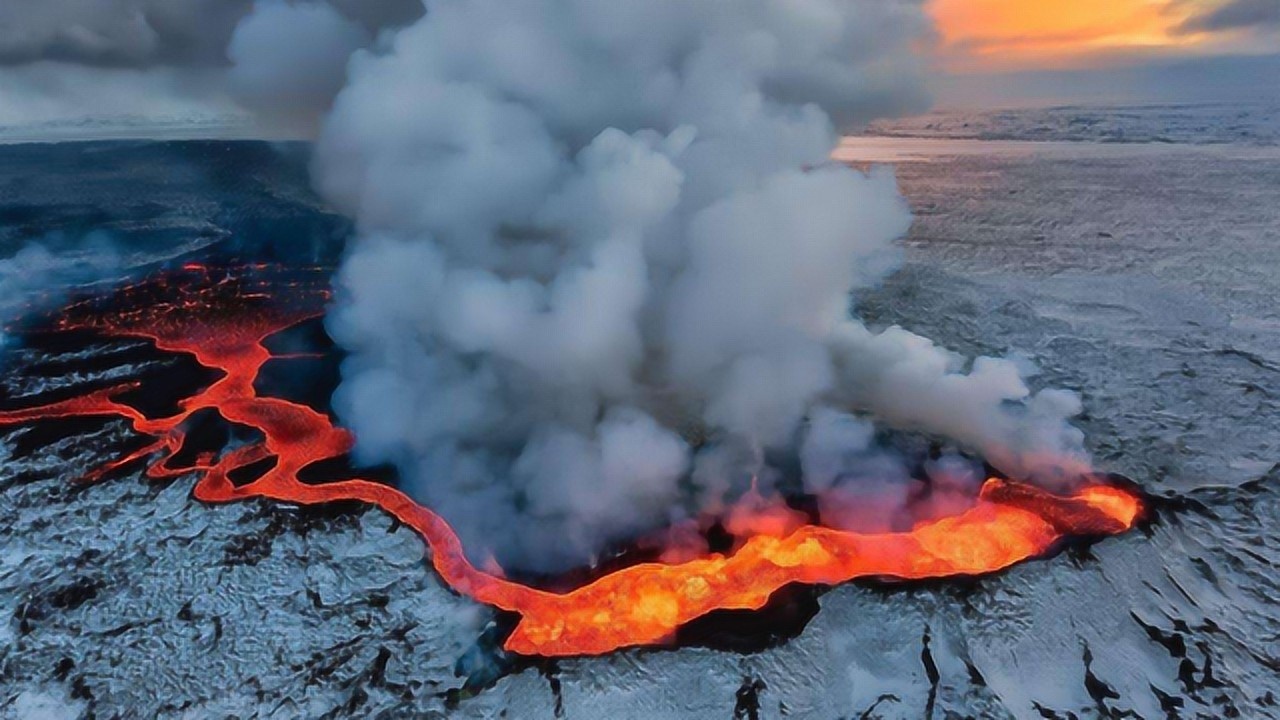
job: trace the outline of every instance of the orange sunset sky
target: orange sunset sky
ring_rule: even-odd
[[[1221,52],[1245,53],[1275,51],[1275,38],[1258,37],[1247,28],[1230,27],[1206,29],[1200,19],[1222,12],[1231,0],[926,0],[941,34],[941,64],[947,70],[961,73],[1010,70],[1079,68],[1104,64],[1108,58],[1133,57],[1191,56]]]

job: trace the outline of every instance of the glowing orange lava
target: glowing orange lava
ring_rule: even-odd
[[[1129,491],[1097,483],[1065,498],[1022,484],[993,479],[986,482],[973,506],[959,515],[920,523],[908,532],[861,534],[812,525],[775,524],[776,532],[758,530],[728,555],[712,553],[680,564],[644,563],[621,569],[565,594],[535,589],[476,568],[466,557],[456,534],[443,518],[391,486],[359,479],[309,485],[298,479],[303,467],[347,454],[354,438],[325,415],[301,404],[259,395],[253,385],[265,363],[275,358],[263,343],[269,336],[321,315],[328,291],[315,279],[269,285],[188,265],[178,277],[148,281],[123,290],[116,299],[124,310],[98,311],[92,303],[70,306],[58,325],[63,330],[93,330],[109,336],[146,338],[161,350],[192,355],[203,366],[224,373],[213,384],[181,402],[177,414],[153,420],[117,398],[139,386],[122,385],[39,407],[0,412],[0,426],[71,417],[121,417],[154,442],[92,474],[90,478],[152,456],[146,474],[154,479],[196,473],[195,498],[214,504],[261,497],[302,506],[351,500],[377,506],[418,532],[430,549],[432,563],[442,579],[458,593],[522,616],[505,647],[516,653],[547,656],[589,655],[668,641],[680,626],[717,609],[761,609],[775,591],[792,583],[833,585],[862,577],[916,579],[989,573],[1045,553],[1066,536],[1114,534],[1130,528],[1143,510],[1140,499]],[[184,445],[183,425],[195,412],[213,408],[226,420],[260,430],[265,439],[227,452],[221,458],[201,457],[185,468],[168,466]],[[231,479],[236,471],[271,459],[276,463],[256,480],[239,486]]]

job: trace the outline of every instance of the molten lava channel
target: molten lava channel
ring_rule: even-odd
[[[314,485],[301,482],[298,474],[307,466],[347,454],[354,437],[324,414],[298,403],[259,395],[254,384],[262,367],[274,357],[263,342],[270,336],[322,314],[328,291],[315,279],[272,288],[190,265],[179,274],[130,286],[118,295],[124,309],[97,311],[92,303],[71,306],[62,314],[59,330],[91,330],[108,336],[146,338],[162,351],[188,354],[223,376],[182,402],[175,415],[152,419],[117,398],[139,387],[130,383],[39,407],[0,412],[0,426],[71,417],[120,417],[152,442],[91,474],[88,480],[149,457],[146,475],[157,479],[196,473],[195,498],[212,504],[260,498],[301,505],[354,501],[376,506],[422,535],[439,576],[457,592],[521,617],[504,646],[515,653],[545,656],[594,655],[624,647],[657,644],[670,640],[680,626],[713,611],[761,609],[775,592],[790,584],[832,585],[864,577],[919,579],[990,573],[1048,552],[1064,537],[1121,533],[1133,526],[1143,508],[1133,491],[1096,483],[1065,497],[1011,481],[988,479],[973,506],[956,516],[920,522],[907,532],[857,533],[809,524],[748,536],[729,554],[710,553],[681,563],[643,563],[617,570],[565,594],[542,591],[477,568],[467,559],[457,535],[442,517],[393,487],[360,478]],[[261,430],[264,440],[229,451],[219,458],[203,456],[183,467],[168,465],[184,447],[183,424],[197,412],[211,409],[227,420]],[[259,478],[241,486],[232,481],[234,471],[271,460],[276,463]],[[289,296],[288,308],[269,300]]]

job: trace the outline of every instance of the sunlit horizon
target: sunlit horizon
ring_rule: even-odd
[[[1225,51],[1248,52],[1255,49],[1236,32],[1210,32],[1187,27],[1188,20],[1222,5],[1214,0],[1078,0],[1072,3],[1045,3],[1016,0],[929,0],[928,8],[937,25],[939,36],[939,61],[944,70],[961,73],[1072,69],[1109,64],[1117,57],[1162,57],[1193,56]]]

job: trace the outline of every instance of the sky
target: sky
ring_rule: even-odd
[[[1277,0],[1074,0],[1070,2],[1041,2],[1033,0],[930,0],[929,11],[937,24],[941,42],[938,52],[942,66],[955,73],[970,73],[1091,68],[1106,69],[1127,55],[1131,60],[1187,58],[1226,53],[1265,53],[1279,50],[1280,4]]]
[[[1213,102],[1268,98],[1280,101],[1280,0],[1072,0],[1068,2],[1045,2],[1041,0],[928,0],[927,8],[937,27],[937,43],[931,50],[934,66],[933,90],[939,105],[1034,105],[1077,102],[1086,103]]]
[[[1127,104],[1280,99],[1280,0],[883,0],[920,15],[922,9],[936,29],[918,49],[930,68],[930,88],[939,106],[1001,106],[1083,103]],[[255,105],[254,79],[235,74],[235,34],[256,5],[315,6],[317,11],[298,27],[285,26],[279,43],[261,32],[245,33],[241,47],[251,55],[314,45],[316,40],[350,45],[371,43],[383,31],[410,22],[421,13],[421,0],[1,0],[0,5],[0,137],[14,137],[14,127],[45,127],[53,123],[78,129],[86,118],[130,116],[181,124],[246,116],[245,105]],[[341,85],[341,78],[323,77],[306,100],[324,102],[324,89]],[[344,64],[324,55],[318,59],[340,69]]]

